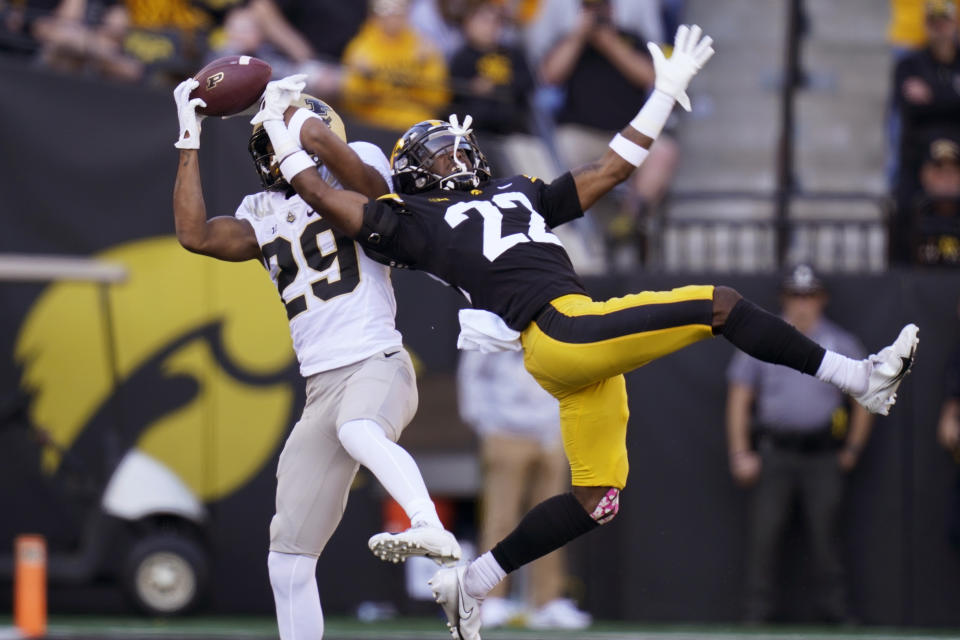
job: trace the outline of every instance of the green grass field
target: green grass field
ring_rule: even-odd
[[[484,640],[758,640],[766,638],[779,640],[898,640],[960,638],[960,630],[932,630],[873,628],[831,629],[815,627],[784,626],[746,629],[741,627],[716,625],[641,625],[622,623],[598,623],[588,630],[579,632],[535,631],[520,629],[500,629],[483,632]],[[273,619],[261,617],[201,617],[153,620],[141,618],[119,618],[68,616],[52,616],[49,621],[49,640],[143,640],[164,639],[187,640],[277,640],[276,627]],[[409,618],[373,623],[363,623],[351,618],[332,617],[326,621],[325,640],[443,640],[450,637],[439,620],[431,618]],[[0,618],[0,639],[16,638],[11,618]]]

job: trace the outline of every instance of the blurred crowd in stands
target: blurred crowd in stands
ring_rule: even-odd
[[[349,120],[398,133],[417,121],[453,113],[472,113],[481,140],[498,175],[521,172],[548,179],[597,156],[615,132],[631,119],[653,84],[653,68],[645,47],[646,40],[665,44],[684,17],[683,0],[229,0],[0,0],[0,52],[55,69],[117,80],[171,86],[217,56],[251,54],[272,64],[276,78],[293,73],[308,73],[308,91],[334,104]],[[893,203],[889,241],[891,264],[960,265],[960,67],[956,0],[890,0],[890,36],[894,65],[888,125],[890,194]],[[643,264],[680,156],[672,123],[655,145],[643,168],[583,218],[560,232],[580,273],[627,270]]]
[[[684,0],[378,0],[347,2],[332,0],[0,0],[0,51],[55,69],[116,80],[171,86],[217,56],[250,54],[271,63],[276,78],[293,73],[308,73],[308,92],[332,103],[351,121],[399,133],[420,120],[468,112],[498,175],[520,172],[550,180],[567,168],[597,157],[615,132],[631,120],[653,84],[654,70],[645,46],[647,41],[663,43],[681,21]],[[678,148],[668,132],[661,137],[640,172],[589,216],[561,232],[577,267],[585,274],[635,266],[643,261],[648,219],[657,213],[677,165]]]
[[[891,261],[895,262],[960,266],[960,46],[958,42],[958,14],[955,0],[892,0],[890,39],[893,45],[894,66],[891,107],[888,128],[891,149],[890,178],[894,207],[890,237]]]

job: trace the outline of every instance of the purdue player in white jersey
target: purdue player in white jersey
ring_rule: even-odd
[[[294,347],[307,388],[305,408],[281,452],[277,475],[276,513],[271,522],[268,566],[282,640],[316,640],[323,637],[323,618],[315,576],[317,558],[341,519],[351,483],[360,463],[369,468],[410,517],[412,528],[397,535],[380,534],[370,539],[371,549],[382,558],[396,561],[413,551],[443,564],[454,564],[461,554],[458,543],[441,525],[414,460],[395,442],[417,409],[417,394],[412,364],[394,324],[396,305],[387,267],[371,260],[353,240],[334,230],[284,182],[265,131],[256,126],[249,145],[265,191],[245,197],[234,215],[207,219],[198,164],[200,119],[195,110],[203,101],[188,97],[197,82],[189,78],[174,90],[180,123],[180,159],[174,189],[174,213],[178,240],[189,251],[228,261],[261,260],[278,289],[289,319]],[[321,101],[306,95],[296,104],[295,127],[304,144],[329,127],[337,141],[316,156],[321,176],[334,187],[346,186],[374,198],[389,192],[390,172],[385,155],[371,143],[358,142],[347,145],[342,123],[336,113]]]

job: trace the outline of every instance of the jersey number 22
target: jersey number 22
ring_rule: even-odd
[[[508,192],[495,195],[491,201],[481,200],[460,202],[447,208],[444,218],[450,227],[454,228],[468,219],[467,212],[472,210],[478,212],[483,217],[483,239],[482,250],[485,257],[492,262],[509,249],[518,244],[528,242],[544,242],[563,246],[558,237],[546,230],[546,223],[543,217],[535,211],[527,196],[519,192]],[[529,227],[526,233],[514,233],[502,237],[503,209],[523,208],[530,214]]]

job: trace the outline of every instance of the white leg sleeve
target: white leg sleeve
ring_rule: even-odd
[[[304,555],[287,554],[270,551],[268,557],[268,570],[275,601],[279,631],[281,640],[321,640],[324,632],[324,622],[315,574],[317,561],[316,557]]]
[[[414,526],[425,525],[442,528],[433,503],[428,493],[418,467],[413,459],[407,451],[387,438],[384,431],[376,422],[369,420],[353,420],[338,426],[338,436],[343,447],[358,462],[369,469],[377,478],[386,490],[404,510]]]
[[[851,393],[856,395],[864,393],[868,386],[871,369],[869,360],[854,360],[832,351],[827,350],[816,374],[817,379],[833,384],[846,393]]]

